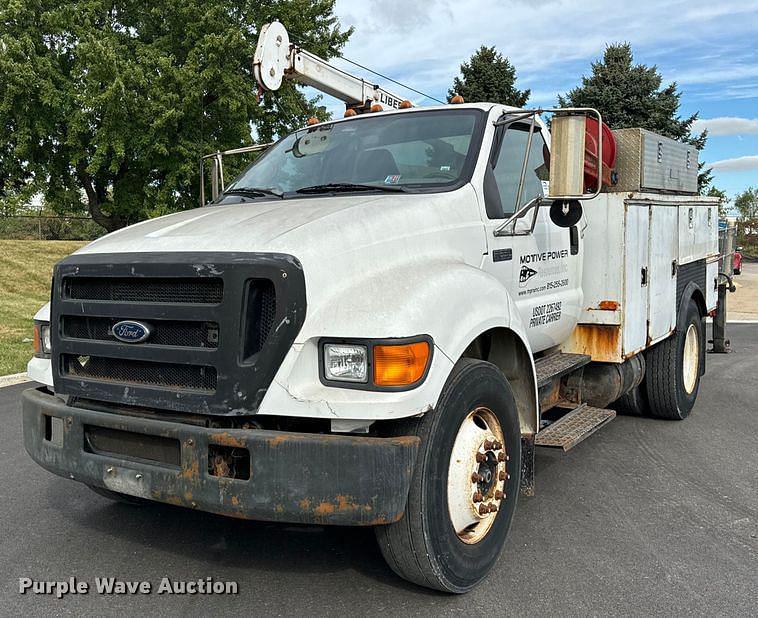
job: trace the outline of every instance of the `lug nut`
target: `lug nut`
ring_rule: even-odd
[[[506,457],[504,453],[502,452],[500,452],[497,458],[499,462],[502,462],[506,460]]]
[[[496,500],[501,500],[504,498],[504,494],[502,491],[498,490],[496,490],[494,496]]]
[[[476,455],[476,460],[478,463],[482,463],[486,460],[486,456],[482,453],[477,452]]]
[[[478,475],[475,471],[473,474],[472,472],[471,479],[472,483],[476,483],[481,481],[482,479],[479,474]]]
[[[483,496],[481,492],[475,492],[473,496],[473,501],[474,503],[478,503],[483,501]]]
[[[490,450],[494,448],[495,442],[489,440],[485,440],[484,443],[484,449],[486,450]]]
[[[478,511],[480,515],[484,515],[488,513],[489,511],[488,506],[484,504],[480,504],[479,509]]]
[[[489,506],[488,510],[492,513],[497,512],[498,508],[496,505],[491,503]]]
[[[497,450],[501,450],[502,448],[502,443],[498,442],[500,441],[495,441],[494,445],[494,449]]]
[[[502,471],[499,473],[498,479],[499,477],[499,481],[503,481],[507,480],[507,476],[506,472]]]

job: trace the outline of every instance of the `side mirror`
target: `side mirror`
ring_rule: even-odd
[[[599,112],[591,108],[565,108],[548,110],[554,113],[551,122],[551,150],[549,199],[560,200],[582,200],[595,198],[600,192],[602,186],[615,184],[616,141],[609,127],[603,123]]]
[[[555,115],[551,122],[551,152],[549,176],[549,198],[554,199],[582,197],[584,190],[586,117],[582,115]]]
[[[550,217],[552,222],[557,226],[563,228],[568,228],[577,224],[581,219],[583,212],[582,204],[577,200],[554,200],[550,208]]]

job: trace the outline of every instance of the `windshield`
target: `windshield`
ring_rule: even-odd
[[[306,193],[327,190],[359,188],[363,190],[396,190],[453,188],[468,180],[474,161],[476,149],[475,139],[483,114],[479,109],[422,111],[397,114],[362,116],[343,122],[329,123],[298,131],[281,140],[240,175],[226,191],[261,190],[283,194],[302,190]]]

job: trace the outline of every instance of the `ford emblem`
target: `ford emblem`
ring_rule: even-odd
[[[151,327],[144,323],[131,320],[125,320],[117,323],[113,326],[112,331],[113,336],[120,341],[127,343],[138,343],[143,342],[149,338],[152,333]]]

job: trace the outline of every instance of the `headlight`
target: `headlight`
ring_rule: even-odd
[[[386,339],[365,339],[352,341],[320,341],[321,357],[320,378],[325,385],[356,389],[382,391],[399,391],[414,388],[423,382],[430,367],[433,350],[433,342],[431,337],[426,334],[413,337]]]
[[[40,357],[49,357],[51,353],[51,331],[49,322],[35,322],[34,327],[34,348],[35,356]]]
[[[323,351],[324,365],[324,375],[327,380],[361,383],[366,383],[368,379],[368,348],[362,345],[328,343],[324,345]]]

